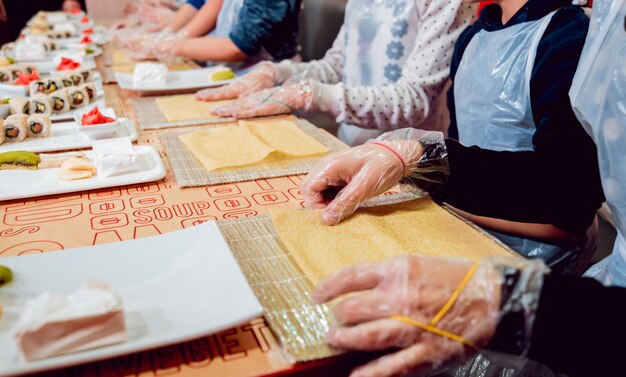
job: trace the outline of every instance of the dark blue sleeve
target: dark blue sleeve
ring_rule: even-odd
[[[230,32],[229,37],[238,48],[248,56],[258,53],[263,46],[274,58],[279,59],[291,57],[296,54],[297,46],[298,19],[300,7],[300,0],[244,0],[237,21]]]
[[[205,4],[205,0],[187,0],[187,4],[191,5],[192,6],[198,10]]]

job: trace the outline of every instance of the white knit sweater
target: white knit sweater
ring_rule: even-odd
[[[449,74],[449,68],[455,43],[462,31],[471,23],[476,12],[476,6],[466,4],[461,0],[349,0],[343,25],[332,47],[321,60],[305,63],[281,62],[276,65],[280,81],[304,77],[319,81],[320,96],[316,105],[320,110],[332,114],[342,125],[338,135],[348,144],[357,145],[388,130],[410,127],[447,132],[448,123],[445,97]]]

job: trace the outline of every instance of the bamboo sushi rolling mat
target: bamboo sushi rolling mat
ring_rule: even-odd
[[[306,173],[320,161],[325,155],[299,158],[291,158],[286,160],[262,162],[253,165],[236,168],[223,169],[214,171],[207,171],[182,142],[179,136],[190,131],[171,131],[160,134],[160,139],[179,187],[193,187],[247,181],[256,179],[278,177],[302,174]],[[330,134],[305,120],[298,120],[294,123],[303,131],[329,148],[329,153],[347,149],[346,145]]]
[[[157,104],[155,98],[149,97],[147,98],[137,98],[130,100],[135,112],[138,122],[140,128],[144,130],[171,128],[210,124],[219,125],[235,122],[235,119],[231,118],[217,118],[213,117],[201,119],[175,121],[169,122]]]
[[[326,345],[323,340],[326,333],[334,322],[328,306],[311,303],[311,294],[314,287],[304,274],[288,251],[281,243],[270,216],[261,216],[253,218],[218,222],[221,230],[249,283],[265,310],[265,316],[283,348],[295,361],[300,362],[329,357],[341,352]],[[408,193],[388,193],[371,200],[365,206],[374,206],[390,204],[414,199],[418,196]],[[461,220],[456,226],[467,226],[486,236],[485,231],[448,211],[451,215]],[[505,253],[515,255],[513,251],[499,241],[493,239],[496,248],[501,247]]]

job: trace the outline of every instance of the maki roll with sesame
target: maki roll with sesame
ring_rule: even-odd
[[[3,123],[3,130],[5,142],[22,141],[26,138],[27,134],[27,125],[28,115],[22,114],[14,114],[6,118]]]
[[[30,114],[30,102],[28,98],[21,96],[17,96],[10,99],[9,102],[10,114]]]
[[[72,75],[71,73],[67,73],[60,76],[60,78],[65,88],[68,88],[74,86],[74,83],[72,79]]]
[[[27,74],[31,75],[38,70],[37,69],[35,66],[34,66],[23,64],[21,64],[22,68]]]
[[[88,94],[84,88],[80,87],[73,87],[68,89],[68,95],[70,102],[70,107],[75,109],[84,107],[89,104],[89,98]]]
[[[10,42],[2,45],[2,48],[1,46],[0,51],[5,52],[9,52],[14,51],[16,47],[16,43],[14,42]]]
[[[13,81],[12,77],[12,73],[10,69],[7,67],[3,67],[1,68],[0,69],[0,83],[9,83]]]
[[[48,94],[52,93],[60,89],[61,89],[65,88],[62,82],[59,78],[55,76],[56,77],[50,77],[46,82],[46,89],[45,93]]]
[[[95,84],[91,82],[81,85],[83,86],[80,87],[84,88],[87,93],[89,97],[90,102],[92,102],[94,101],[97,94],[97,90]]]
[[[93,81],[93,74],[91,70],[89,69],[79,69],[78,71],[83,77],[83,81],[84,83],[88,83]]]
[[[24,74],[25,73],[24,69],[21,65],[17,64],[13,64],[7,67],[11,72],[12,80],[16,80],[18,79],[20,74]]]
[[[29,85],[30,96],[33,96],[40,93],[46,93],[46,82],[41,80],[32,81]]]
[[[83,84],[84,83],[84,79],[82,74],[78,71],[72,71],[71,73],[70,71],[70,76],[73,82],[74,86],[78,86]]]
[[[51,123],[50,119],[47,115],[39,114],[34,114],[29,117],[27,121],[27,137],[48,137],[51,132]]]
[[[65,113],[70,110],[70,101],[68,95],[68,89],[62,89],[50,94],[49,97],[53,113],[58,114]]]
[[[50,100],[48,95],[44,94],[39,94],[32,97],[30,101],[30,115],[38,114],[42,114],[49,115],[52,113],[52,108]]]

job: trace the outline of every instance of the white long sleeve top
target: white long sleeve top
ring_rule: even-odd
[[[446,132],[449,123],[446,107],[445,94],[449,76],[449,68],[455,43],[462,31],[471,23],[477,7],[458,0],[349,0],[343,25],[331,48],[321,60],[304,63],[285,61],[276,64],[279,82],[299,78],[310,78],[319,82],[316,106],[322,111],[332,114],[341,125],[339,136],[350,145],[357,145],[388,130],[407,127],[412,127]]]

